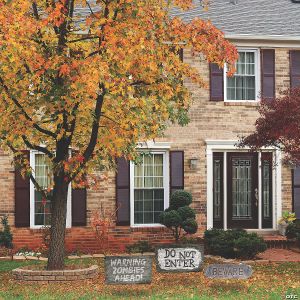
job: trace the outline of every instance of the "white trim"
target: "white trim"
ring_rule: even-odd
[[[223,195],[224,199],[224,229],[227,230],[227,173],[227,152],[235,151],[240,152],[245,152],[249,151],[249,148],[240,149],[236,147],[238,140],[205,140],[207,147],[206,146],[207,164],[207,229],[213,228],[213,175],[212,171],[213,165],[213,161],[212,157],[214,152],[224,152],[224,164],[223,162],[224,170],[224,191]],[[281,187],[281,152],[273,147],[265,147],[260,150],[265,151],[273,152],[273,156],[275,160],[275,168],[273,168],[273,224],[272,228],[268,228],[268,230],[273,229],[277,229],[277,222],[281,216],[282,210]],[[259,208],[261,205],[261,178],[259,181]],[[258,230],[261,230],[261,226],[259,226]],[[275,213],[275,205],[277,209]],[[260,215],[263,212],[259,212]],[[258,169],[260,170],[260,166]]]
[[[281,163],[282,159],[281,155],[281,151],[277,150],[276,149],[275,156],[275,164],[277,171],[275,174],[275,179],[276,185],[275,189],[276,199],[278,201],[274,202],[278,206],[277,207],[276,211],[274,208],[274,212],[276,212],[276,215],[273,215],[273,222],[276,224],[273,224],[274,228],[278,228],[278,222],[282,215],[282,184],[281,186],[282,180],[282,173]]]
[[[260,96],[259,98],[261,88],[260,79],[260,72],[261,68],[260,63],[260,49],[258,48],[252,48],[240,47],[236,50],[240,51],[244,51],[251,52],[255,53],[255,87],[256,99],[252,100],[235,100],[227,99],[227,79],[228,81],[227,72],[227,66],[225,63],[223,75],[224,77],[224,88],[223,86],[224,92],[224,102],[235,103],[252,103],[259,102],[260,100]]]
[[[161,150],[160,151],[158,147],[155,149],[148,149],[150,150],[150,154],[163,154],[163,171],[164,191],[164,209],[168,208],[169,206],[169,158],[168,151]],[[142,227],[164,227],[164,225],[156,223],[152,224],[134,224],[134,162],[131,161],[130,164],[130,226],[139,228]]]
[[[262,167],[261,158],[262,156],[260,151],[258,154],[258,190],[258,199],[258,229],[262,229]]]
[[[207,229],[209,229],[213,228],[213,205],[209,205],[212,204],[213,204],[213,168],[214,167],[210,168],[207,167],[207,206],[206,210],[207,218]],[[206,150],[207,166],[214,166],[213,165],[213,155],[212,151],[209,149]]]
[[[156,149],[162,150],[163,149],[170,149],[171,147],[171,143],[169,142],[160,142],[150,141],[146,141],[144,142],[139,142],[137,146],[138,149],[147,149],[151,150]]]
[[[252,40],[259,40],[278,41],[300,41],[300,36],[296,36],[280,35],[261,35],[243,34],[225,34],[225,38],[230,39]]]
[[[223,215],[224,223],[224,230],[227,230],[227,221],[228,223],[227,216],[227,152],[224,152],[223,170],[224,173],[223,178],[223,195],[224,217]]]
[[[30,179],[30,228],[33,229],[40,229],[44,227],[43,225],[35,225],[34,222],[35,215],[34,212],[34,205],[35,207],[34,198],[35,190],[33,182]],[[67,208],[66,227],[67,228],[71,228],[72,221],[71,210],[71,185],[70,183],[68,190]],[[34,172],[34,169],[35,171],[35,155],[37,154],[41,154],[43,153],[34,150],[30,150],[30,166]],[[33,172],[33,177],[34,175],[34,173]]]

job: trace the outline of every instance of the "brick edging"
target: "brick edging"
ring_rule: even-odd
[[[51,271],[45,270],[32,270],[19,268],[12,270],[12,274],[14,279],[18,281],[27,282],[34,283],[32,282],[39,283],[62,282],[76,281],[79,280],[90,279],[94,278],[98,275],[99,269],[98,265],[93,265],[87,268],[70,270],[55,270]]]

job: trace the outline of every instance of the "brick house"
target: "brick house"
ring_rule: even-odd
[[[83,249],[91,251],[98,251],[94,232],[90,226],[93,213],[103,207],[108,214],[116,212],[109,238],[111,249],[124,250],[125,245],[141,240],[148,240],[153,243],[171,241],[171,233],[158,223],[158,215],[163,209],[168,207],[170,191],[184,188],[193,194],[193,207],[196,211],[199,228],[197,235],[201,235],[206,228],[216,227],[225,229],[239,227],[262,233],[267,232],[276,232],[278,220],[284,210],[295,210],[300,219],[300,168],[293,170],[281,163],[282,154],[277,149],[267,148],[258,153],[250,153],[245,149],[237,149],[235,145],[241,135],[249,134],[254,128],[254,123],[258,116],[257,108],[261,94],[267,97],[279,95],[280,90],[300,85],[300,4],[290,0],[213,0],[207,13],[199,5],[187,12],[172,12],[187,20],[197,17],[205,19],[209,18],[237,47],[240,54],[236,74],[231,78],[226,77],[226,68],[222,70],[205,62],[200,56],[193,56],[189,49],[183,49],[183,60],[197,68],[208,83],[209,89],[200,88],[187,80],[186,84],[192,92],[193,102],[190,112],[190,122],[187,127],[173,126],[166,131],[165,137],[154,142],[140,143],[139,148],[146,153],[140,166],[118,159],[118,173],[110,172],[107,179],[98,190],[73,190],[69,192],[66,242],[67,249]],[[14,233],[14,242],[17,247],[27,246],[33,248],[39,246],[42,240],[41,227],[49,222],[48,203],[43,204],[32,183],[27,180],[22,179],[11,164],[12,158],[9,154],[0,152],[0,192],[2,200],[0,204],[0,214],[8,214]],[[47,160],[39,153],[29,150],[30,161],[38,180],[47,185]]]

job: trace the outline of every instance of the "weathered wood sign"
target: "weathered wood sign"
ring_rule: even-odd
[[[152,256],[106,256],[105,259],[105,267],[106,283],[111,284],[135,284],[150,283],[152,278]]]
[[[204,272],[206,277],[210,278],[225,279],[245,279],[249,278],[252,274],[252,270],[251,266],[243,264],[212,264],[207,267]]]
[[[186,246],[168,246],[160,247],[156,249],[156,264],[158,272],[195,272],[200,271],[201,266],[203,262],[204,256],[204,250],[203,246],[197,245],[190,245]]]

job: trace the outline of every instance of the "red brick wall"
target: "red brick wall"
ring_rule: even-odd
[[[164,243],[170,243],[174,242],[170,231],[163,228],[147,228],[139,229],[122,226],[123,227],[114,227],[110,229],[108,243],[107,245],[110,251],[115,252],[124,252],[127,246],[142,240],[147,241],[152,245],[156,245]],[[65,248],[68,253],[73,252],[78,250],[85,253],[99,253],[103,250],[98,241],[97,240],[94,230],[90,227],[75,227],[77,228],[67,229],[66,235]],[[43,231],[38,229],[20,228],[13,228],[14,240],[14,246],[15,250],[26,247],[32,250],[36,250],[42,246],[43,242]]]

